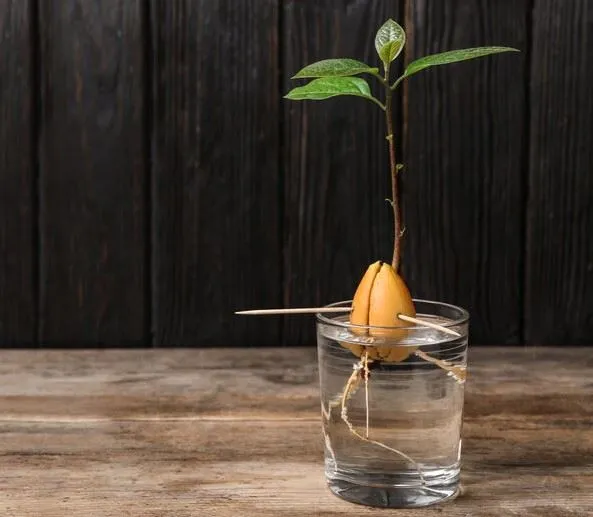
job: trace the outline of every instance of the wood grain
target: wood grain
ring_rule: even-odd
[[[112,420],[208,418],[284,419],[288,418],[317,419],[319,413],[317,360],[315,348],[268,348],[249,350],[231,348],[211,349],[147,350],[3,351],[0,367],[0,417],[4,420],[103,419]],[[466,395],[468,416],[492,416],[502,411],[520,417],[527,411],[534,416],[559,415],[586,410],[589,396],[593,401],[593,385],[588,378],[592,362],[586,349],[536,348],[513,348],[506,352],[498,348],[478,347],[470,350],[469,366],[471,381]],[[284,402],[275,407],[280,397]]]
[[[104,423],[97,424],[2,424],[3,440],[0,453],[5,462],[0,500],[8,517],[46,517],[77,513],[92,516],[194,516],[291,517],[376,515],[377,510],[350,504],[335,497],[326,489],[323,477],[322,439],[316,422],[250,422]],[[453,517],[492,517],[507,515],[563,517],[568,516],[587,517],[593,509],[591,490],[593,478],[583,455],[593,453],[590,435],[585,429],[569,430],[561,429],[543,434],[551,448],[542,454],[533,443],[543,444],[536,429],[507,431],[502,421],[490,426],[486,440],[494,446],[485,454],[484,426],[466,425],[466,435],[462,495],[452,503],[436,507],[414,510],[414,515],[424,517],[444,514]],[[566,449],[566,440],[580,441],[579,453],[572,453],[559,462],[557,456]],[[517,457],[516,450],[527,451]]]
[[[0,495],[4,516],[46,517],[62,515],[184,517],[204,515],[215,517],[275,517],[375,515],[377,510],[349,504],[331,495],[324,485],[315,355],[311,349],[267,349],[252,350],[6,351],[0,370],[0,456],[4,459]],[[496,517],[506,515],[565,517],[585,517],[593,513],[593,434],[593,386],[588,379],[593,362],[585,348],[484,348],[471,349],[464,433],[462,495],[451,504],[413,511],[420,517],[445,514],[452,517]],[[161,413],[160,399],[182,394],[186,400]],[[13,404],[20,396],[38,400],[28,407]],[[122,411],[134,397],[143,411]],[[216,403],[226,408],[226,413],[215,410]],[[70,409],[73,405],[81,410],[75,416]]]
[[[280,98],[295,82],[288,78],[304,64],[327,57],[346,56],[377,62],[372,42],[375,30],[388,16],[406,22],[409,34],[406,60],[426,53],[473,45],[502,44],[519,47],[523,52],[430,70],[411,79],[395,113],[400,162],[404,160],[403,191],[406,232],[402,270],[415,296],[440,299],[465,306],[472,314],[472,341],[483,343],[589,344],[593,335],[592,165],[593,101],[589,95],[593,6],[582,0],[559,6],[549,0],[476,0],[441,2],[382,0],[316,2],[295,0],[232,1],[0,0],[0,317],[0,346],[49,346],[221,345],[231,343],[243,346],[314,344],[314,318],[245,318],[232,315],[238,309],[322,304],[350,297],[368,263],[391,257],[391,212],[385,200],[390,194],[382,113],[361,99],[336,99],[322,103],[293,103]]]
[[[528,0],[503,0],[492,2],[471,0],[447,2],[409,2],[406,25],[410,30],[406,57],[408,61],[427,54],[475,46],[504,45],[523,49],[521,54],[495,56],[478,61],[432,69],[410,79],[406,89],[406,140],[404,182],[404,217],[407,231],[403,262],[405,274],[414,296],[452,302],[470,310],[473,340],[482,343],[515,344],[521,342],[523,262],[524,246],[523,181],[526,146],[526,77]]]
[[[283,174],[284,182],[284,307],[315,306],[351,298],[368,265],[377,260],[391,261],[393,241],[391,208],[385,200],[391,196],[384,113],[371,103],[360,99],[340,98],[322,102],[285,102],[283,109],[284,123]],[[373,43],[376,31],[388,17],[400,19],[404,2],[390,0],[313,2],[289,0],[284,3],[283,52],[283,93],[297,85],[290,77],[306,64],[326,58],[349,57],[376,64],[378,60]],[[291,344],[309,344],[314,342],[314,325],[312,321],[292,317],[285,320],[284,341]],[[395,118],[399,132],[401,111],[396,109]]]
[[[31,2],[27,0],[3,0],[0,4],[0,40],[2,47],[0,54],[0,346],[30,344],[36,342],[36,325],[34,223],[36,216],[34,210],[35,165],[33,96],[34,92],[33,78],[32,18]]]
[[[317,387],[316,350],[312,348],[279,350],[271,348],[250,351],[235,349],[154,350],[122,351],[39,351],[32,362],[28,351],[6,351],[0,366],[0,418],[12,420],[21,418],[64,419],[126,419],[231,418],[315,418],[320,413]],[[287,405],[277,404],[278,390],[282,390]]]
[[[593,223],[593,102],[591,95],[591,70],[593,66],[593,3],[581,0],[561,4],[545,0],[537,0],[534,7],[531,78],[530,85],[531,106],[530,131],[529,204],[528,212],[526,298],[525,302],[526,331],[525,338],[528,342],[546,344],[562,343],[589,344],[593,335],[593,242],[591,238]]]
[[[40,1],[40,28],[43,100],[41,145],[42,161],[40,182],[41,202],[41,341],[62,346],[91,345],[140,344],[146,340],[145,315],[145,160],[144,135],[142,2],[115,0],[92,2],[81,0]]]
[[[278,52],[278,1],[258,0],[256,9],[253,2],[219,1],[182,1],[154,0],[152,12],[154,75],[154,317],[155,343],[160,346],[183,345],[217,345],[230,341],[248,346],[278,343],[281,319],[247,319],[232,315],[235,310],[264,306],[279,306],[281,295],[279,189],[281,172],[278,168],[279,129]]]

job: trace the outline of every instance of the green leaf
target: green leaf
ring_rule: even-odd
[[[390,63],[395,60],[402,50],[405,44],[406,38],[405,31],[398,23],[391,19],[388,19],[381,27],[378,31],[375,38],[375,47],[379,56],[385,65],[386,66]]]
[[[429,67],[443,65],[477,58],[493,54],[505,52],[519,52],[519,50],[508,47],[480,47],[476,48],[463,49],[436,54],[423,57],[410,63],[406,69],[402,78],[408,77]]]
[[[338,59],[329,59],[316,62],[305,67],[292,77],[292,79],[305,78],[334,77],[347,76],[351,76],[363,73],[378,73],[378,68],[373,68],[362,62],[353,59],[343,58]]]
[[[304,86],[296,87],[284,97],[291,100],[322,100],[341,95],[351,95],[365,98],[378,104],[384,109],[383,104],[371,95],[370,88],[367,82],[363,79],[355,77],[322,77],[324,78],[315,79]]]

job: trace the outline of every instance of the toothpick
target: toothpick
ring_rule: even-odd
[[[262,315],[285,314],[300,314],[323,313],[344,313],[349,312],[353,309],[350,307],[309,307],[305,308],[273,309],[265,309],[238,311],[234,314],[243,315]],[[462,337],[459,333],[446,327],[421,319],[408,316],[401,314],[396,315],[400,320],[416,324],[417,325],[432,328],[456,337]]]
[[[265,309],[237,311],[235,314],[240,315],[262,315],[285,314],[299,314],[322,313],[345,313],[351,311],[351,307],[313,307],[309,308],[299,308],[277,309]]]
[[[402,320],[409,322],[417,324],[415,325],[423,326],[435,329],[440,331],[457,337],[462,337],[459,333],[453,330],[443,326],[424,320],[407,316],[402,314],[398,314],[397,317]]]

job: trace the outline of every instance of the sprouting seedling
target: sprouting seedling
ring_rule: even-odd
[[[397,273],[400,263],[400,244],[403,236],[401,210],[398,189],[398,177],[401,167],[396,160],[396,144],[394,140],[393,121],[392,117],[394,92],[403,81],[415,74],[431,67],[464,61],[489,55],[518,50],[507,47],[482,47],[457,50],[425,56],[410,63],[401,76],[393,81],[390,73],[392,64],[401,54],[406,41],[405,30],[394,20],[390,19],[384,23],[375,36],[375,47],[382,64],[383,74],[377,68],[353,59],[343,58],[322,60],[306,66],[294,75],[292,79],[314,79],[306,84],[293,89],[284,97],[291,100],[323,100],[338,96],[355,96],[371,101],[385,112],[386,128],[386,138],[388,143],[392,196],[390,201],[394,217],[394,234],[392,266]],[[358,75],[365,74],[375,77],[384,88],[384,101],[373,96],[367,81]]]
[[[432,67],[454,63],[505,52],[517,52],[514,48],[497,46],[463,49],[425,56],[409,63],[402,74],[394,80],[390,74],[392,64],[401,54],[406,42],[405,30],[395,20],[389,19],[381,26],[375,37],[375,47],[382,65],[382,70],[357,60],[346,58],[322,60],[306,66],[294,75],[292,79],[313,79],[306,84],[293,89],[284,97],[290,100],[323,100],[339,96],[355,96],[371,101],[385,112],[386,131],[392,192],[390,202],[393,212],[393,254],[390,266],[379,261],[369,266],[358,287],[353,299],[350,321],[354,326],[385,327],[398,326],[395,322],[403,316],[412,321],[416,315],[411,295],[405,283],[398,274],[401,258],[401,242],[403,237],[401,209],[398,188],[398,176],[403,166],[397,163],[393,124],[393,94],[402,82],[417,73]],[[458,382],[462,383],[465,379],[465,368],[432,357],[414,347],[393,346],[389,347],[363,347],[357,344],[341,343],[360,358],[341,394],[341,417],[351,432],[358,438],[389,450],[405,458],[418,470],[421,481],[425,482],[419,467],[414,460],[402,452],[369,438],[368,367],[370,360],[398,362],[406,359],[411,353],[445,370]],[[366,431],[363,436],[354,427],[348,418],[348,402],[363,380],[367,397],[366,410]],[[358,75],[368,74],[380,82],[384,92],[383,100],[372,95],[369,83]],[[406,334],[404,329],[368,331],[371,336],[388,337],[396,341]],[[333,408],[338,403],[334,401],[323,415],[329,419]],[[352,333],[360,333],[354,327]]]

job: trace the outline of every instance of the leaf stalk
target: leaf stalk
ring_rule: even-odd
[[[392,90],[390,91],[395,91],[399,85],[406,77],[407,76],[403,75],[397,79],[390,88]]]

